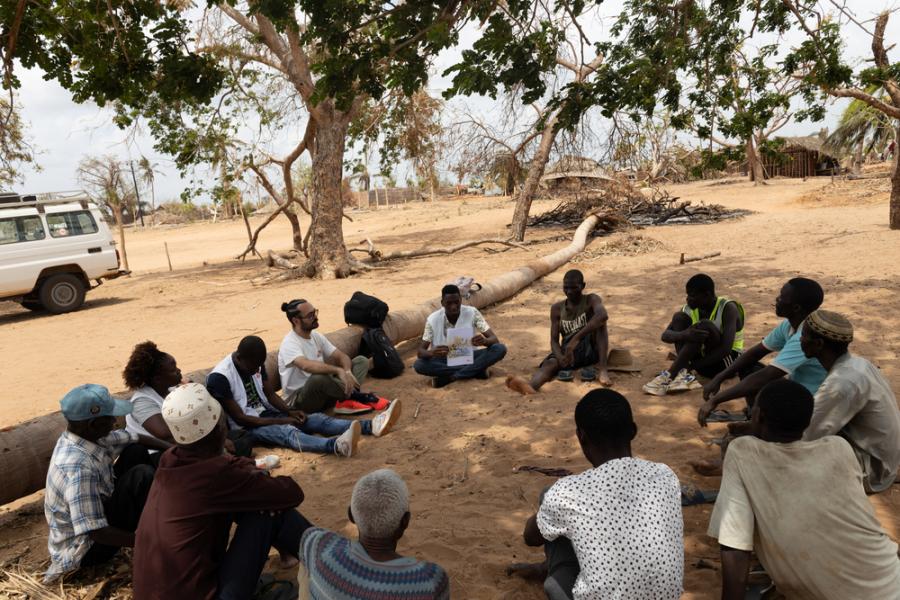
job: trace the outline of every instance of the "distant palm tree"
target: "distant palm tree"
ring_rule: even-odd
[[[895,121],[885,113],[862,101],[853,99],[842,114],[836,130],[828,137],[826,142],[829,147],[838,153],[853,156],[853,168],[858,174],[865,156],[871,152],[881,153],[895,138]],[[882,89],[877,97],[889,102],[886,92]],[[871,94],[876,94],[877,88],[873,87],[865,91]]]
[[[155,175],[162,173],[156,169],[159,167],[158,163],[151,163],[147,157],[141,156],[138,165],[140,173],[140,180],[151,187],[151,216],[155,210]]]

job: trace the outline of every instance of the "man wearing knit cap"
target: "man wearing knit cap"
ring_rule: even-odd
[[[895,395],[877,367],[864,358],[848,353],[848,346],[853,338],[853,326],[842,314],[819,309],[808,316],[802,332],[801,346],[805,355],[818,360],[829,373],[815,395],[815,406],[809,427],[804,432],[803,440],[814,440],[831,435],[839,435],[850,443],[860,463],[864,476],[863,482],[867,492],[876,493],[886,490],[896,479],[900,458],[900,414]]]
[[[177,387],[167,396],[162,407],[162,416],[178,445],[162,456],[136,537],[133,582],[135,600],[167,600],[173,598],[189,598],[199,600],[247,600],[253,593],[272,547],[280,551],[283,567],[290,567],[298,563],[300,536],[311,524],[294,509],[303,501],[303,492],[291,477],[271,477],[263,470],[257,469],[253,460],[223,453],[227,427],[222,408],[200,384],[192,383]],[[229,545],[229,533],[233,522],[237,527]]]

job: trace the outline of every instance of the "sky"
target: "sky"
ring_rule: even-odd
[[[72,101],[70,94],[54,81],[46,81],[38,70],[20,70],[18,74],[23,83],[17,98],[28,127],[27,135],[37,152],[38,171],[32,168],[24,168],[24,184],[14,186],[15,191],[30,192],[71,190],[80,187],[75,175],[79,161],[86,155],[115,155],[121,160],[138,159],[143,155],[157,165],[156,192],[157,202],[177,199],[187,184],[180,176],[171,159],[154,151],[152,138],[144,132],[130,137],[112,123],[112,111],[92,104],[77,104]],[[462,32],[460,45],[437,56],[427,89],[431,94],[437,96],[449,86],[449,80],[440,75],[445,69],[459,60],[462,49],[470,46],[479,34],[475,26],[468,26]],[[870,37],[852,23],[844,28],[848,56],[860,61],[871,56]],[[821,123],[791,123],[780,131],[781,135],[806,135],[817,131],[821,126],[833,129],[846,100],[832,105],[825,121]],[[893,0],[856,0],[852,4],[859,21],[865,21],[884,8],[895,8]],[[451,110],[466,107],[476,112],[490,114],[498,109],[488,98],[455,99],[450,105]],[[609,22],[606,16],[617,11],[621,4],[620,0],[603,4],[605,13],[598,16],[587,32],[592,39],[599,39]],[[900,39],[900,16],[896,16],[885,39]],[[275,144],[284,148],[292,146],[297,141],[287,138]],[[377,172],[377,165],[372,164],[372,172]],[[872,23],[863,23],[871,30]],[[894,49],[894,61],[898,51]]]

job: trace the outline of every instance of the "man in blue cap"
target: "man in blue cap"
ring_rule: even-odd
[[[171,446],[167,442],[121,430],[113,431],[118,417],[131,413],[132,406],[129,402],[113,399],[106,387],[94,384],[86,384],[75,388],[66,394],[60,402],[62,412],[68,423],[67,429],[60,436],[50,461],[45,492],[45,514],[49,527],[48,548],[52,564],[45,575],[45,582],[51,582],[82,567],[102,563],[113,557],[120,547],[133,547],[136,529],[154,474],[145,446],[163,451]]]

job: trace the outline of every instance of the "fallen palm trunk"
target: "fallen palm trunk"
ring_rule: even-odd
[[[58,437],[67,424],[61,414],[57,412],[0,431],[0,472],[4,473],[4,484],[0,490],[0,504],[5,504],[43,488],[50,459]],[[584,249],[589,235],[601,220],[595,213],[585,218],[576,230],[569,245],[547,256],[534,260],[523,266],[492,279],[469,298],[469,304],[480,309],[507,299],[540,278],[563,265]],[[382,328],[394,344],[421,335],[428,315],[439,307],[439,297],[412,308],[389,313]],[[337,348],[351,356],[357,355],[362,327],[348,326],[328,334],[328,338]],[[277,384],[277,370],[274,366],[277,352],[273,351],[268,355],[267,370]],[[187,377],[191,381],[204,382],[209,369],[191,372]]]

